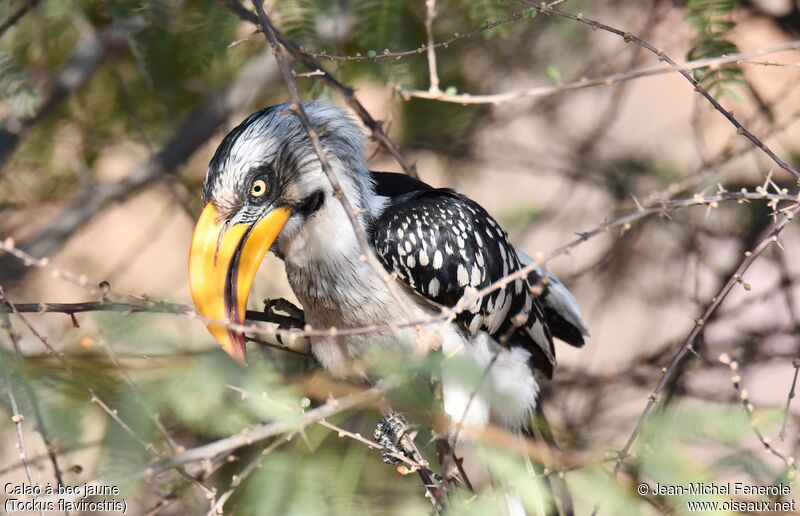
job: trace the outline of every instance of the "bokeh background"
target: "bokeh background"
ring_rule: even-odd
[[[721,190],[797,194],[798,182],[747,140],[677,72],[637,76],[640,69],[669,69],[648,51],[617,36],[559,16],[538,14],[521,0],[436,1],[434,40],[458,39],[437,51],[440,99],[414,98],[430,86],[425,51],[386,57],[382,54],[422,48],[426,41],[424,0],[284,0],[265,3],[277,27],[349,86],[430,185],[455,188],[475,199],[500,221],[518,248],[543,257],[585,232],[662,200],[712,195]],[[228,9],[233,2],[205,0],[7,0],[1,3],[0,82],[0,239],[48,263],[44,269],[8,253],[0,254],[0,283],[8,300],[18,304],[150,299],[189,304],[186,259],[206,165],[222,137],[252,111],[287,100],[287,90],[262,34]],[[792,484],[788,500],[800,498],[793,480],[800,411],[791,401],[800,355],[800,232],[792,222],[756,261],[705,325],[692,355],[680,364],[618,476],[610,476],[616,453],[625,444],[660,377],[703,311],[745,257],[767,234],[781,205],[755,200],[683,207],[609,229],[547,262],[580,302],[592,335],[583,350],[558,346],[559,370],[543,387],[542,401],[562,451],[551,454],[546,476],[530,475],[521,452],[498,441],[476,443],[503,480],[526,493],[527,504],[549,476],[564,474],[579,514],[589,514],[599,501],[601,514],[685,513],[685,497],[636,495],[636,483],[742,482],[756,485]],[[361,387],[324,377],[307,358],[264,347],[243,370],[220,352],[200,322],[184,315],[126,312],[12,314],[5,303],[0,337],[4,416],[0,425],[0,483],[30,483],[19,453],[22,441],[28,470],[38,484],[56,483],[54,460],[66,485],[99,480],[121,486],[133,513],[168,514],[423,514],[431,510],[414,475],[400,476],[366,445],[316,424],[154,477],[138,475],[150,463],[268,421],[295,421],[300,411]],[[800,36],[800,1],[592,1],[566,0],[557,7],[633,33],[680,62],[739,53],[749,56],[693,71],[705,88],[782,158],[800,168],[800,43],[786,51]],[[436,467],[430,427],[436,399],[418,385],[396,391],[395,402],[419,424],[418,446]],[[266,258],[250,306],[260,310],[263,299],[293,298],[278,259]],[[501,510],[490,486],[473,496],[462,489],[449,502],[449,511],[484,514]],[[343,428],[369,436],[380,413],[370,403],[329,419]],[[344,104],[343,99],[295,63],[303,96]],[[374,170],[403,172],[400,166],[373,141],[366,150]],[[430,371],[430,358],[385,357],[384,362],[406,373]],[[460,94],[482,95],[526,91],[508,101],[467,104],[446,101]],[[610,77],[591,87],[560,87],[599,77]],[[470,33],[495,21],[505,21],[489,30]],[[717,360],[724,352],[739,368]],[[611,75],[633,71],[631,81]]]

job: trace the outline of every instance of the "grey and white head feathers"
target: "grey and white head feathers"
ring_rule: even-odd
[[[324,198],[332,193],[332,187],[322,168],[308,135],[299,120],[289,109],[288,104],[280,104],[253,113],[225,137],[211,160],[205,180],[203,196],[204,202],[212,202],[234,222],[251,222],[263,212],[263,206],[273,202],[279,202],[289,206],[300,217],[306,204],[319,202],[320,195]],[[321,102],[303,104],[309,120],[318,135],[327,158],[338,177],[348,198],[357,208],[372,188],[372,183],[363,150],[364,136],[357,124],[342,110]],[[257,202],[247,198],[251,183],[260,177],[268,183],[268,194]]]

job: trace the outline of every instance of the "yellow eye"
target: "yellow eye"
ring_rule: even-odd
[[[267,189],[267,185],[265,181],[261,179],[256,179],[252,184],[250,192],[250,195],[257,198],[262,196],[266,193]]]

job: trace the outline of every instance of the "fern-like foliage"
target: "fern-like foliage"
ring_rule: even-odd
[[[499,0],[469,0],[465,2],[469,17],[474,24],[479,25],[497,21],[507,16],[506,2]],[[508,35],[508,31],[507,27],[501,26],[494,30],[484,33],[485,37],[490,38],[498,35],[504,37]]]
[[[325,15],[321,12],[321,3],[313,0],[281,0],[274,3],[274,9],[279,24],[284,33],[293,41],[302,46],[309,48],[319,48],[319,41],[317,26],[319,16]]]
[[[404,40],[405,33],[403,19],[406,2],[399,0],[356,0],[353,5],[353,11],[356,16],[356,38],[359,45],[364,48],[381,54],[385,49],[393,49]]]
[[[394,50],[411,47],[422,39],[418,39],[413,42],[408,27],[415,26],[409,3],[402,0],[355,0],[351,7],[355,18],[355,41],[364,54],[372,56],[381,54],[387,50]],[[402,61],[380,60],[378,70],[384,79],[406,84],[412,79],[408,63]]]
[[[737,0],[689,0],[688,5],[689,12],[686,19],[695,27],[696,33],[687,56],[689,60],[693,60],[719,56],[739,52],[738,47],[728,39],[730,32],[735,26],[735,22],[731,19],[731,15],[738,2]],[[695,78],[714,95],[718,97],[733,92],[727,87],[732,84],[743,81],[743,75],[741,69],[737,66],[724,66],[713,68],[701,68],[694,71]]]
[[[10,102],[13,112],[23,115],[28,115],[32,114],[40,99],[36,92],[29,83],[25,74],[18,64],[14,56],[7,52],[0,50],[0,100]]]

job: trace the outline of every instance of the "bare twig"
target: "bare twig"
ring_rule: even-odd
[[[798,373],[800,373],[800,359],[795,358],[792,363],[794,369],[794,373],[791,385],[787,396],[787,400],[784,409],[784,414],[780,432],[779,435],[781,441],[785,440],[787,427],[792,401],[795,396],[795,391],[798,378]]]
[[[439,79],[437,69],[437,64],[434,39],[433,34],[433,23],[437,15],[436,8],[436,0],[425,0],[426,10],[426,15],[425,26],[427,37],[427,54],[430,83],[429,92],[433,95],[441,93],[439,86]]]
[[[6,31],[12,27],[30,10],[38,4],[39,0],[29,0],[26,2],[19,6],[16,11],[12,12],[0,25],[0,39],[4,35]]]
[[[726,282],[721,289],[711,300],[701,315],[695,322],[689,334],[678,349],[669,364],[663,371],[661,378],[653,391],[648,397],[648,401],[633,430],[619,454],[613,470],[614,476],[619,472],[625,459],[628,455],[645,422],[659,400],[660,395],[676,371],[679,365],[687,355],[693,352],[693,345],[705,328],[705,324],[734,287],[742,281],[743,275],[757,258],[770,246],[778,242],[778,236],[798,210],[797,204],[768,231],[765,238],[752,250],[745,253],[745,257],[734,274]]]
[[[44,443],[48,457],[53,468],[53,472],[58,485],[64,487],[63,475],[58,460],[57,450],[49,438],[48,433],[40,407],[38,398],[33,388],[28,380],[24,375],[24,370],[21,375],[21,379],[27,395],[30,401],[36,422],[36,428]],[[19,338],[12,326],[8,314],[0,313],[0,327],[3,327],[6,331],[14,349],[17,358],[22,358],[22,353],[19,342]]]
[[[352,55],[335,55],[324,52],[314,52],[306,49],[302,49],[303,52],[315,58],[332,61],[378,61],[391,59],[395,60],[417,55],[421,55],[431,46],[423,44],[418,48],[404,51],[386,52],[377,53],[373,56],[360,54]],[[500,20],[485,23],[481,26],[465,32],[457,32],[452,36],[432,45],[435,48],[447,48],[452,44],[459,41],[469,39],[484,32],[491,30],[499,26],[509,24],[515,22],[524,18],[524,12],[520,11]],[[552,2],[553,5],[561,2]]]
[[[739,399],[746,412],[752,428],[757,437],[762,445],[769,453],[782,460],[790,470],[790,479],[791,481],[797,467],[794,457],[785,454],[773,447],[769,438],[763,435],[754,418],[754,407],[749,399],[749,393],[742,385],[742,379],[739,373],[739,363],[731,358],[726,352],[719,356],[719,361],[730,369],[731,373],[731,380],[734,387],[739,395]]]
[[[324,68],[313,56],[303,51],[273,26],[272,31],[275,38],[287,52],[309,69],[324,83],[341,94],[347,103],[359,117],[370,131],[372,136],[400,165],[407,174],[413,177],[418,177],[416,166],[405,159],[397,147],[386,134],[383,129],[382,124],[374,119],[355,96],[354,90],[340,82],[328,72]],[[239,0],[220,0],[222,4],[242,19],[263,27],[263,24],[257,15],[246,9]]]
[[[383,382],[369,389],[348,397],[332,399],[320,406],[305,412],[294,421],[280,421],[259,425],[248,430],[177,454],[169,458],[152,464],[140,472],[139,476],[152,477],[181,465],[200,461],[227,454],[238,448],[256,443],[268,438],[298,430],[349,409],[378,398],[388,389],[392,386],[392,382]]]
[[[18,450],[19,457],[22,463],[30,486],[34,486],[38,487],[38,483],[33,476],[28,461],[27,453],[23,431],[23,424],[24,418],[19,410],[11,381],[7,372],[4,375],[4,381],[12,412],[11,419],[15,426],[17,437],[17,442],[16,446]],[[40,510],[40,514],[44,516],[44,512]]]
[[[795,68],[800,68],[800,63],[784,63],[764,61],[742,60],[737,62],[737,64],[741,64],[758,65],[768,67]]]
[[[426,90],[399,89],[400,94],[407,99],[412,97],[466,105],[479,104],[500,104],[510,101],[525,98],[537,98],[550,96],[576,90],[599,86],[612,86],[620,82],[641,78],[673,73],[679,71],[670,66],[653,66],[591,78],[582,78],[576,81],[562,84],[535,87],[503,93],[489,94],[472,94],[468,93],[454,94],[449,94],[442,92],[438,95],[432,95]],[[679,65],[682,69],[691,70],[709,67],[732,65],[739,64],[744,59],[793,50],[800,48],[800,40],[793,41],[754,51],[696,60],[683,63]]]
[[[683,76],[694,88],[699,93],[736,128],[737,132],[746,137],[782,169],[800,179],[800,173],[795,168],[780,157],[739,122],[733,114],[722,106],[717,99],[704,88],[689,70],[679,65],[661,49],[657,48],[631,33],[585,17],[581,14],[576,15],[541,5],[537,7],[532,7],[543,13],[550,14],[582,23],[594,29],[600,29],[623,38],[626,43],[632,42],[644,48],[668,64]]]

